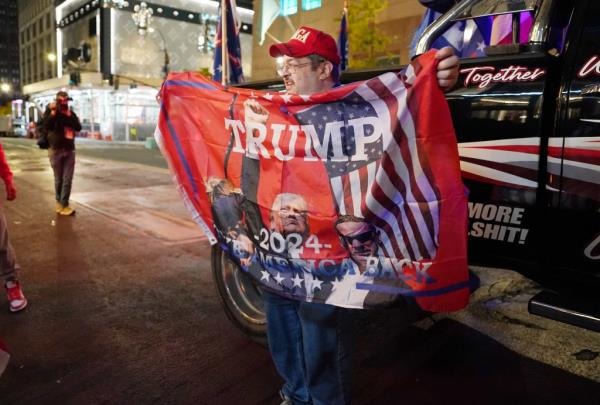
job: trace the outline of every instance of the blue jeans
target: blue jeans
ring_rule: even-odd
[[[60,203],[64,207],[68,207],[71,190],[75,164],[75,150],[63,149],[49,149],[48,153],[51,166],[53,170],[55,183],[55,195],[56,201]]]
[[[291,300],[269,292],[263,291],[267,321],[267,332],[270,351],[277,370],[285,381],[282,391],[284,395],[296,404],[331,405],[350,404],[350,376],[351,324],[348,310],[328,305]]]

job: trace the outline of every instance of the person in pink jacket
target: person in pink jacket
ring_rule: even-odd
[[[14,250],[9,240],[7,222],[4,212],[3,207],[0,210],[0,278],[4,279],[4,284],[6,289],[11,312],[17,312],[22,310],[26,307],[28,302],[23,293],[18,277],[19,264],[17,264]],[[6,191],[6,197],[9,202],[16,198],[17,192],[13,182],[13,175],[6,160],[4,152],[0,144],[0,176],[4,182]]]

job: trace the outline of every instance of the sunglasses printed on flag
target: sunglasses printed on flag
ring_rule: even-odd
[[[155,137],[173,172],[179,191],[196,221],[214,244],[218,243],[242,269],[267,289],[290,298],[352,308],[387,306],[415,300],[424,310],[440,312],[462,309],[468,301],[469,289],[466,254],[467,226],[467,201],[460,173],[457,144],[447,103],[437,83],[435,53],[429,52],[416,59],[402,73],[390,73],[309,96],[225,87],[196,73],[171,73],[160,91],[161,113]]]

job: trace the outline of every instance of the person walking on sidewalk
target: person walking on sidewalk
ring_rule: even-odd
[[[17,279],[19,267],[16,262],[16,258],[14,250],[9,240],[6,216],[2,207],[0,204],[0,276],[2,277],[7,292],[10,310],[12,312],[17,312],[22,310],[26,307],[28,302],[23,293],[18,278]],[[15,200],[17,192],[13,182],[13,175],[7,162],[2,148],[0,145],[0,176],[5,183],[6,195],[7,201]]]
[[[56,212],[61,215],[69,216],[74,214],[76,211],[69,206],[69,200],[74,172],[75,162],[75,133],[81,130],[81,124],[77,116],[69,107],[69,98],[67,93],[63,91],[59,91],[56,96],[56,102],[51,110],[50,114],[44,122],[44,127],[47,132],[49,147],[48,155],[54,173],[56,204]]]

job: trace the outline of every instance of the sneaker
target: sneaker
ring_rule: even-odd
[[[10,306],[10,312],[17,312],[23,310],[27,306],[28,302],[23,293],[19,281],[8,281],[5,286],[7,290],[7,294]]]
[[[59,211],[60,216],[61,215],[66,216],[70,216],[75,214],[75,210],[68,206],[64,207]]]
[[[56,202],[55,209],[56,213],[60,213],[60,211],[64,208],[62,204],[60,202]]]

